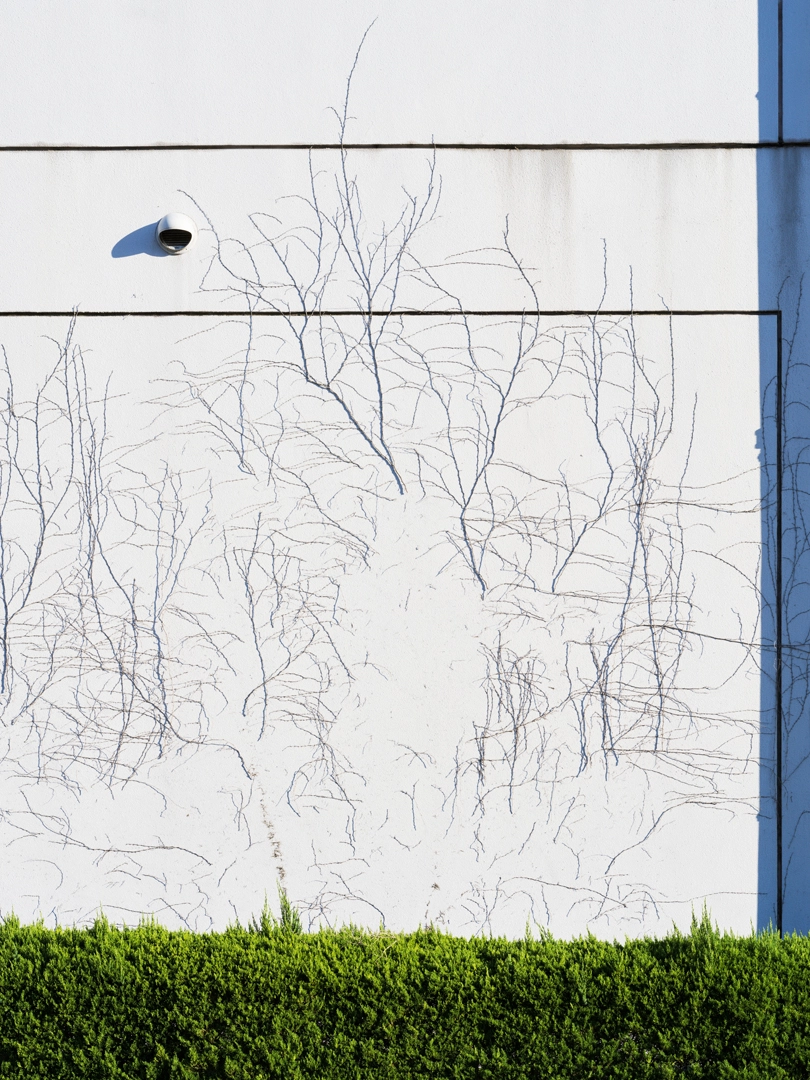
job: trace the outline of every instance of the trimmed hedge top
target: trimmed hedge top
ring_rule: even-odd
[[[352,928],[303,934],[289,909],[280,925],[265,916],[259,925],[207,934],[171,932],[153,924],[120,930],[101,920],[89,929],[48,929],[8,919],[0,927],[0,1077],[171,1080],[206,1078],[310,1080],[453,1078],[590,1078],[798,1078],[810,1076],[810,940],[767,933],[746,938],[717,934],[705,917],[689,934],[611,944],[592,938],[573,941],[457,938],[429,929],[407,934],[368,933]]]

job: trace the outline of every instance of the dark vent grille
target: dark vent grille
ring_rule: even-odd
[[[167,229],[160,233],[159,238],[162,245],[167,249],[174,251],[179,251],[185,248],[191,241],[192,235],[189,231],[181,229]]]

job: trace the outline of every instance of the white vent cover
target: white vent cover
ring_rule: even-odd
[[[191,218],[179,213],[169,213],[162,218],[156,227],[156,239],[163,250],[172,255],[179,255],[193,245],[197,235],[197,227]]]

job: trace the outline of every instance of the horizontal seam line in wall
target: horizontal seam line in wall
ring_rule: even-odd
[[[433,311],[405,310],[339,310],[285,311],[203,310],[185,310],[176,311],[143,311],[131,310],[95,311],[0,311],[0,318],[88,317],[93,318],[144,317],[156,318],[169,317],[234,318],[267,317],[283,318],[376,317],[417,317],[421,318],[475,316],[545,317],[550,316],[646,316],[664,317],[683,316],[777,316],[780,309],[624,309],[618,310],[596,309],[535,309],[529,310],[507,309],[456,309]]]
[[[794,147],[810,147],[810,139],[778,142],[678,142],[656,143],[400,143],[323,143],[279,144],[257,143],[229,144],[133,144],[111,145],[0,145],[0,152],[21,152],[30,153],[53,152],[198,151],[261,150],[273,151],[406,150],[487,150],[509,151],[532,150],[651,150],[784,149]]]

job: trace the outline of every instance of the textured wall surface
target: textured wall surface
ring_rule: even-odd
[[[103,0],[84,0],[68,8],[51,0],[14,1],[10,32],[0,47],[0,92],[9,104],[2,116],[3,141],[29,146],[47,144],[112,145],[191,143],[308,143],[337,141],[333,109],[343,107],[346,79],[364,32],[374,22],[352,98],[352,137],[363,142],[659,142],[757,139],[757,9],[754,0],[574,0],[517,0],[511,4],[457,0],[428,5],[422,0],[316,0],[297,6],[246,0],[237,5],[176,0],[162,6],[152,0],[123,0],[113,20]]]
[[[14,2],[0,49],[0,345],[0,544],[1,910],[80,922],[99,910],[129,923],[144,913],[200,929],[250,917],[281,882],[308,921],[521,934],[529,920],[560,934],[664,932],[707,904],[719,923],[742,931],[775,920],[806,930],[807,592],[805,363],[801,295],[810,195],[800,115],[806,79],[797,43],[807,29],[799,2],[615,0],[557,3],[239,4],[133,3],[60,5]],[[155,244],[155,222],[169,209],[189,214],[201,230],[193,247],[174,259]]]

